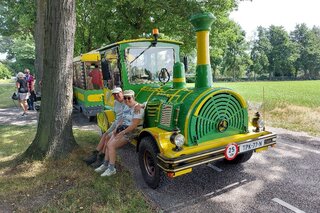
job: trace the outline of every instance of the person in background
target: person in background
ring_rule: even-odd
[[[104,172],[100,175],[103,177],[106,176],[110,176],[116,174],[115,162],[116,160],[116,150],[121,147],[132,141],[138,134],[141,129],[142,129],[144,116],[144,109],[140,108],[139,112],[135,112],[135,106],[139,105],[139,103],[135,101],[134,95],[134,91],[130,90],[124,90],[124,101],[126,105],[123,111],[122,118],[118,126],[114,131],[109,141],[105,147],[105,160],[103,164],[94,171],[99,172]]]
[[[84,160],[87,164],[92,166],[95,168],[100,166],[103,162],[104,158],[104,154],[105,144],[108,142],[112,135],[112,133],[118,125],[120,120],[122,119],[123,110],[125,106],[122,89],[119,87],[117,87],[112,90],[112,93],[114,97],[114,111],[116,116],[116,120],[114,121],[110,127],[102,136],[98,145],[94,151],[93,150],[92,155],[85,159]]]
[[[30,94],[27,100],[28,106],[28,110],[34,110],[34,103],[36,100],[36,95],[34,89],[35,80],[33,76],[30,74],[30,70],[26,68],[24,71],[25,73],[25,78],[27,82],[28,88],[28,90]]]
[[[27,102],[28,96],[28,89],[27,82],[25,78],[25,74],[21,72],[20,71],[17,75],[16,87],[18,92],[17,91],[19,103],[23,111],[22,117],[23,116],[27,115],[28,106]]]
[[[98,90],[103,88],[102,73],[100,69],[99,69],[97,64],[95,64],[95,68],[91,71],[90,71],[89,75],[92,79],[91,82],[92,80],[93,88],[97,90]]]

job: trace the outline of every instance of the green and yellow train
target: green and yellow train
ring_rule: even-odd
[[[253,152],[264,150],[276,144],[276,135],[264,129],[259,119],[255,117],[254,128],[249,123],[247,102],[236,92],[230,89],[213,86],[209,55],[209,33],[214,17],[211,13],[203,13],[192,16],[191,21],[195,29],[197,37],[197,56],[196,79],[195,88],[187,88],[184,69],[184,64],[180,62],[179,50],[181,43],[176,41],[157,39],[157,32],[154,32],[154,39],[142,39],[121,41],[96,50],[101,55],[101,66],[105,88],[103,94],[104,105],[105,110],[98,114],[98,125],[104,132],[115,118],[112,110],[113,98],[110,90],[115,86],[134,90],[136,94],[136,100],[141,103],[146,102],[144,127],[134,142],[138,154],[141,171],[145,182],[152,188],[157,188],[161,182],[163,174],[173,178],[191,172],[194,167],[223,159],[231,163],[241,163],[249,160]]]

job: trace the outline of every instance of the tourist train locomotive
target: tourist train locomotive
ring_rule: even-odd
[[[157,188],[161,182],[163,174],[173,178],[191,172],[194,167],[223,159],[232,163],[241,163],[249,160],[253,152],[263,150],[276,144],[276,135],[264,129],[260,120],[256,118],[254,128],[250,124],[248,114],[248,105],[242,96],[230,89],[213,86],[209,54],[209,33],[214,17],[211,13],[203,13],[192,16],[191,21],[197,34],[197,62],[195,88],[188,88],[186,82],[184,64],[180,62],[179,48],[182,43],[175,41],[159,39],[157,30],[153,31],[154,39],[141,39],[121,41],[96,50],[87,55],[99,55],[99,64],[103,73],[104,88],[99,100],[103,100],[104,108],[97,116],[98,124],[102,131],[106,130],[114,119],[114,115],[112,111],[113,99],[111,91],[114,86],[121,86],[124,90],[131,89],[136,92],[136,100],[141,103],[146,103],[145,117],[143,129],[133,142],[136,146],[141,170],[145,182],[152,188]]]

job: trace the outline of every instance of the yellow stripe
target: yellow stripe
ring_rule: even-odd
[[[174,83],[185,82],[185,78],[173,78],[173,81]]]
[[[241,105],[243,108],[247,108],[247,104],[245,100],[238,94],[235,92],[231,90],[217,90],[217,91],[209,95],[204,99],[202,101],[199,105],[194,114],[196,115],[194,116],[197,116],[204,103],[210,98],[217,94],[218,93],[223,93],[225,92],[233,94],[240,101]]]
[[[81,57],[81,61],[100,61],[100,54],[98,53],[84,53],[86,54],[82,54]]]
[[[102,96],[100,93],[99,95],[95,94],[93,95],[88,95],[87,99],[88,99],[89,102],[93,102],[102,101]]]
[[[84,95],[81,93],[77,92],[77,96],[79,100],[84,101]]]
[[[125,40],[114,43],[116,44],[121,44],[133,42],[146,41],[154,41],[154,39],[140,38],[142,39],[137,39]],[[173,43],[181,45],[183,44],[183,42],[172,40],[162,39],[158,39],[159,42],[161,42]]]
[[[209,51],[209,32],[207,31],[200,31],[196,33],[197,35],[197,65],[201,65],[210,64]]]
[[[246,140],[255,139],[258,137],[270,134],[272,133],[265,131],[256,133],[239,134],[230,136],[216,139],[207,141],[203,143],[200,143],[196,146],[183,146],[183,148],[180,152],[173,151],[171,147],[167,147],[161,152],[165,157],[170,158],[174,158],[185,155],[190,155],[207,150],[212,149],[218,148],[222,148],[229,144],[233,142],[236,143],[242,142]]]

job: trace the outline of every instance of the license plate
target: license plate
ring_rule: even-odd
[[[248,142],[250,143],[240,144],[239,147],[239,153],[244,152],[251,150],[253,150],[260,147],[264,146],[264,140],[256,140],[258,141]]]

